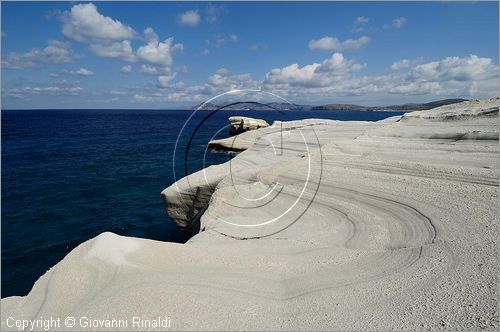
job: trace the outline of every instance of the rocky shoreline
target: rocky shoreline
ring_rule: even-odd
[[[2,330],[8,316],[33,320],[38,317],[116,317],[140,315],[146,319],[169,315],[173,329],[190,330],[323,330],[424,330],[434,329],[473,330],[498,328],[498,186],[499,182],[498,99],[465,102],[407,114],[376,122],[318,120],[313,119],[278,123],[211,143],[224,149],[242,151],[228,163],[209,167],[179,180],[162,192],[168,214],[183,229],[196,234],[185,245],[124,237],[107,232],[80,245],[39,279],[28,296],[2,299]]]

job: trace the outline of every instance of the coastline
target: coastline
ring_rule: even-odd
[[[126,314],[150,317],[170,316],[173,329],[350,329],[481,329],[498,327],[498,284],[498,99],[467,102],[403,115],[376,122],[320,120],[291,121],[265,128],[241,134],[217,143],[244,151],[227,163],[209,167],[178,181],[162,192],[169,215],[180,226],[196,233],[195,216],[199,217],[201,231],[184,245],[132,238],[105,233],[80,245],[39,279],[28,296],[2,299],[2,330],[7,316],[28,317],[68,316],[121,317]]]

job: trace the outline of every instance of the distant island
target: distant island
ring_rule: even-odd
[[[426,103],[409,103],[400,105],[378,106],[366,106],[350,104],[328,104],[320,106],[316,106],[312,107],[312,110],[345,110],[368,111],[410,111],[427,110],[446,105],[459,103],[462,102],[467,101],[467,99],[446,99],[442,100],[434,101]]]
[[[199,104],[193,107],[193,109],[197,109],[203,105],[202,110],[215,110],[221,108],[227,110],[239,111],[252,110],[268,110],[272,109],[277,110],[332,110],[365,111],[414,111],[427,110],[441,106],[468,101],[467,99],[456,99],[447,99],[429,102],[427,103],[410,103],[398,105],[380,106],[367,106],[352,104],[345,104],[335,103],[313,106],[315,105],[306,105],[282,103],[277,103],[261,104],[250,102],[243,102],[236,104],[215,104],[213,103]]]

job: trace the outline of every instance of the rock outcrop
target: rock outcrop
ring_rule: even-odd
[[[266,127],[270,125],[264,120],[241,116],[233,116],[229,118],[230,125],[229,128],[229,134],[232,136],[248,131]]]
[[[175,222],[186,229],[203,229],[184,245],[123,237],[106,232],[80,245],[39,279],[28,296],[2,299],[2,330],[7,329],[6,318],[33,319],[44,317],[89,317],[99,319],[141,316],[147,319],[168,315],[175,330],[435,330],[439,329],[462,330],[496,329],[498,325],[498,288],[499,190],[498,99],[462,103],[376,122],[311,120],[289,122],[244,133],[247,147],[229,162],[189,175],[163,191],[168,213]]]

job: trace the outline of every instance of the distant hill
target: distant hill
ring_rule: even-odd
[[[311,105],[303,105],[283,103],[269,103],[269,104],[253,102],[239,102],[236,104],[218,104],[208,103],[202,106],[201,110],[213,110],[220,109],[237,111],[242,110],[308,110],[314,107]],[[203,104],[197,104],[193,109],[199,108]]]
[[[445,105],[467,101],[467,99],[446,99],[425,103],[411,103],[399,105],[379,106],[367,106],[351,104],[329,104],[317,106],[282,103],[276,103],[262,104],[255,102],[240,102],[236,104],[219,104],[208,103],[202,106],[202,110],[213,110],[220,109],[237,111],[254,110],[325,110],[339,110],[362,111],[411,111],[426,110]],[[202,104],[198,104],[193,109],[199,108]]]
[[[379,106],[366,106],[350,104],[330,104],[312,107],[312,110],[345,110],[368,111],[409,111],[426,110],[445,105],[457,103],[467,101],[467,99],[445,99],[443,100],[435,101],[427,103],[411,103],[399,105]]]
[[[328,104],[324,105],[316,106],[312,107],[312,110],[347,110],[362,111],[366,111],[370,110],[370,107],[366,106],[351,104]]]

